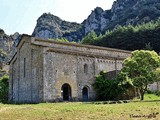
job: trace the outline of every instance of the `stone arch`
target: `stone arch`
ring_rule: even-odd
[[[64,101],[68,101],[71,100],[72,96],[71,86],[67,83],[66,83],[62,85],[61,89],[62,93],[62,97]]]
[[[84,86],[82,90],[82,97],[83,101],[88,101],[89,99],[89,87],[88,86]]]

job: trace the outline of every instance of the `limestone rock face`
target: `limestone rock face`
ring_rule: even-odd
[[[11,35],[10,36],[5,34],[4,30],[0,29],[0,61],[4,63],[7,63],[10,58],[14,55],[15,51],[15,47],[17,43],[18,43],[20,38],[20,35],[17,31],[15,34]]]
[[[61,19],[60,18],[49,13],[44,13],[43,15],[38,18],[37,23],[37,24],[32,35],[38,37],[47,39],[51,38],[54,39],[58,38],[62,38],[64,34],[72,32],[77,31],[81,25],[77,23],[73,22],[68,22]]]
[[[103,33],[107,30],[111,30],[119,26],[120,25],[124,26],[130,24],[135,25],[140,24],[144,22],[148,22],[152,20],[157,20],[157,19],[160,15],[160,0],[115,0],[113,4],[111,9],[109,10],[103,10],[102,8],[98,7],[95,8],[88,17],[87,19],[86,19],[80,24],[72,22],[68,22],[60,19],[60,18],[53,15],[49,13],[49,14],[45,13],[37,19],[37,24],[32,35],[37,37],[44,38],[54,38],[52,39],[59,38],[65,38],[69,40],[70,41],[78,41],[80,40],[91,31],[95,31],[98,34]]]
[[[91,13],[81,24],[73,22],[69,22],[61,19],[59,17],[55,16],[50,13],[45,13],[38,18],[36,27],[35,28],[32,34],[34,36],[41,38],[48,39],[65,38],[69,40],[69,41],[73,41],[77,42],[81,40],[86,35],[91,31],[95,31],[98,34],[105,33],[105,31],[114,29],[120,25],[122,25],[122,26],[131,24],[134,25],[140,24],[144,22],[148,22],[152,20],[157,20],[157,19],[160,15],[160,0],[116,0],[113,4],[111,9],[109,10],[104,10],[100,7],[96,7]],[[6,61],[13,55],[15,51],[15,47],[19,40],[21,35],[18,33],[16,33],[12,35],[6,35],[4,31],[0,28],[0,61]],[[12,48],[12,51],[9,55],[9,50],[10,52]]]
[[[96,31],[97,29],[97,32],[103,30],[104,26],[106,26],[107,21],[110,21],[103,16],[104,12],[104,10],[102,8],[98,7],[97,8],[96,7],[94,11],[92,11],[92,12],[88,17],[83,23],[85,34],[85,35],[89,32],[93,30]]]

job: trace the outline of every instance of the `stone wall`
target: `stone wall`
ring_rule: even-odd
[[[43,94],[42,91],[43,90],[42,85],[43,85],[42,82],[42,49],[38,49],[40,48],[36,46],[30,44],[30,37],[24,37],[23,39],[17,48],[17,52],[12,60],[10,64],[10,71],[9,90],[9,101],[11,101],[14,103],[35,103],[39,102],[43,100],[42,95]]]
[[[24,102],[30,102],[31,100],[31,79],[32,81],[31,76],[31,55],[30,42],[29,44],[26,40],[21,47],[19,49],[19,101],[26,103]]]
[[[19,102],[20,103],[33,103],[59,101],[63,100],[63,92],[62,86],[65,84],[69,85],[71,89],[71,93],[70,100],[78,101],[83,99],[84,96],[83,93],[84,88],[87,88],[88,92],[88,100],[95,100],[96,94],[92,86],[95,81],[95,77],[100,71],[105,70],[108,72],[110,71],[119,70],[122,68],[122,63],[125,58],[131,55],[129,51],[126,51],[108,48],[104,48],[93,46],[89,46],[69,43],[65,43],[46,40],[42,40],[28,36],[24,35],[21,40],[17,47],[17,51],[16,55],[12,59],[10,65],[9,96],[11,101],[15,103]]]
[[[58,42],[50,40],[46,40],[40,39],[34,38],[36,39],[32,39],[32,44],[44,46],[45,47],[54,48],[54,51],[60,51],[60,50],[68,52],[70,51],[75,54],[81,54],[90,56],[94,56],[95,58],[95,56],[104,57],[113,58],[124,59],[132,55],[131,54],[131,53],[132,52],[123,50],[108,48],[95,46],[87,45],[78,44],[72,43]]]
[[[160,82],[154,82],[153,84],[149,84],[148,86],[148,90],[149,88],[151,91],[155,91],[160,90]]]
[[[95,92],[92,86],[92,85],[95,81],[95,76],[100,73],[99,72],[103,70],[107,70],[107,72],[121,69],[122,65],[122,60],[106,59],[90,57],[70,54],[47,51],[47,49],[46,48],[44,55],[44,60],[43,67],[44,73],[43,77],[44,81],[44,101],[51,101],[62,100],[62,85],[66,83],[70,85],[71,87],[72,100],[79,100],[81,101],[83,99],[82,95],[82,91],[84,87],[88,87],[89,100],[95,100],[96,93]],[[87,66],[87,71],[85,71],[85,66]]]
[[[63,84],[67,83],[71,86],[72,98],[76,98],[77,96],[77,57],[72,55],[65,54],[52,52],[46,52],[44,55],[44,65],[43,63],[44,71],[44,101],[53,101],[57,99],[61,100],[62,99],[62,95],[61,90]]]
[[[18,66],[18,62],[17,57],[13,63],[12,70],[13,73],[12,74],[13,79],[12,84],[12,91],[13,99],[12,97],[13,101],[14,102],[18,101],[19,92],[18,94],[19,90],[19,85],[18,87],[19,82],[18,73],[18,68],[17,70]]]
[[[14,57],[10,64],[10,72],[9,89],[9,100],[15,103],[23,103],[30,102],[32,101],[31,96],[31,63],[31,53],[29,37],[25,37],[18,47],[17,48],[17,52]]]
[[[36,46],[32,45],[31,48],[31,75],[32,73],[31,80],[31,86],[32,94],[31,92],[32,100],[33,101],[36,103],[43,101],[43,48],[39,46]]]
[[[94,83],[95,79],[96,70],[95,69],[96,65],[95,67],[96,64],[95,63],[96,58],[89,57],[79,56],[78,57],[77,61],[78,59],[77,69],[78,73],[77,71],[78,75],[77,73],[77,79],[78,95],[78,99],[81,100],[82,100],[82,91],[84,87],[87,87],[88,89],[88,96],[89,98],[87,99],[91,100],[94,100],[95,98],[95,91],[93,89],[92,84]]]

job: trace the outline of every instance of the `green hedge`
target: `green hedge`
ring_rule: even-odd
[[[0,78],[0,102],[6,103],[8,101],[8,97],[9,83],[8,85],[9,76],[8,75],[4,75],[4,76]]]

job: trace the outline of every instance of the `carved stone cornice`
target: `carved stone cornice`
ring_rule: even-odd
[[[88,57],[98,58],[107,59],[114,59],[119,60],[123,60],[127,57],[121,57],[123,56],[119,57],[121,56],[113,57],[108,55],[104,55],[93,53],[88,53],[77,51],[68,50],[58,49],[52,48],[54,49],[50,48],[45,51],[47,52],[53,52],[67,54],[76,55]]]

